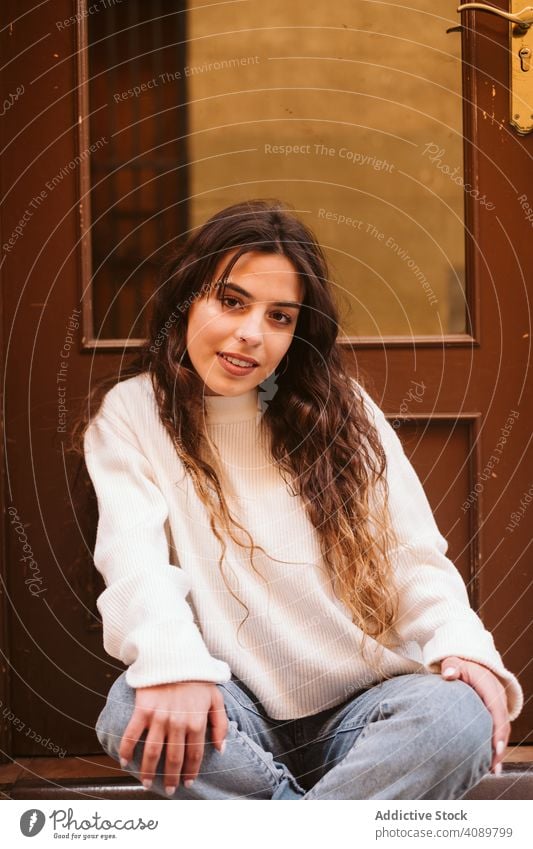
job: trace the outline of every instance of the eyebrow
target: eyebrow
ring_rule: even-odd
[[[253,296],[248,292],[238,285],[229,281],[227,281],[225,285],[225,289],[230,289],[235,291],[241,294],[246,297],[253,299]],[[298,302],[288,301],[279,301],[277,302],[272,302],[271,305],[276,306],[285,307],[300,308],[302,304]]]

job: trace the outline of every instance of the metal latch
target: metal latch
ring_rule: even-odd
[[[510,4],[511,8],[509,13],[490,5],[482,3],[468,3],[460,5],[457,11],[472,10],[486,11],[507,19],[510,23],[509,47],[510,57],[510,122],[516,129],[518,133],[524,135],[533,132],[533,6],[522,7],[523,0],[511,0]]]

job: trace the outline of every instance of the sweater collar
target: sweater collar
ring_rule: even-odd
[[[205,408],[209,424],[227,423],[245,421],[255,419],[259,411],[258,394],[258,387],[247,392],[237,396],[209,395],[204,395]]]

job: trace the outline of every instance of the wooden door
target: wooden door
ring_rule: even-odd
[[[151,288],[151,269],[141,262],[212,210],[243,196],[282,196],[315,222],[350,297],[362,308],[347,321],[342,342],[351,372],[363,378],[397,430],[424,484],[451,556],[468,584],[470,596],[508,665],[531,695],[528,531],[530,390],[526,381],[531,329],[533,135],[519,137],[508,122],[508,24],[489,15],[464,18],[462,32],[444,33],[456,20],[452,7],[433,21],[428,38],[444,38],[437,50],[457,56],[461,39],[464,131],[464,243],[462,219],[443,239],[465,257],[464,280],[457,270],[451,289],[465,298],[450,299],[441,333],[423,324],[393,274],[384,296],[372,299],[370,280],[379,277],[379,257],[389,250],[402,274],[406,266],[422,286],[423,263],[386,229],[390,200],[376,205],[359,165],[368,166],[372,154],[356,147],[363,122],[358,116],[369,93],[358,84],[368,70],[385,75],[390,23],[368,17],[376,4],[340,3],[317,28],[296,1],[287,11],[275,2],[245,4],[254,25],[225,3],[223,26],[216,7],[149,3],[157,25],[139,21],[138,3],[107,4],[90,20],[86,4],[63,1],[41,6],[7,0],[2,11],[3,80],[2,273],[5,423],[2,673],[2,750],[12,757],[100,752],[92,727],[110,684],[123,667],[105,654],[95,600],[104,587],[90,560],[97,512],[82,465],[65,451],[76,405],[97,378],[119,369],[135,352]],[[401,176],[401,155],[391,162],[376,153],[383,138],[399,133],[396,104],[388,100],[376,121],[373,185],[408,187],[397,208],[409,212],[415,183],[430,185],[434,175],[455,179],[450,147],[441,154],[440,134],[418,139],[420,170]],[[354,71],[345,86],[342,116],[328,113],[332,96],[319,81],[345,49],[344,66]],[[342,215],[353,209],[349,238],[366,233],[345,266],[346,244],[334,199],[348,161],[357,177],[343,177]],[[396,4],[394,37],[430,18]],[[405,104],[405,133],[414,107],[400,85],[414,69],[412,56],[395,74],[397,99]],[[515,743],[531,740],[531,698],[512,730]],[[158,67],[140,60],[125,74],[124,50],[138,56],[157,55]],[[421,223],[402,214],[404,243]],[[367,53],[358,59],[351,40],[363,31]],[[280,87],[275,80],[293,66],[293,84]],[[369,244],[377,265],[370,272],[362,257]],[[416,57],[431,48],[412,36]],[[350,290],[351,267],[363,283]],[[157,218],[160,206],[171,207],[171,217]],[[309,141],[306,130],[319,124],[320,132]],[[310,148],[285,155],[288,145]],[[378,314],[381,322],[374,333],[370,320]],[[138,94],[128,94],[133,84],[146,87]],[[91,64],[87,42],[97,45]],[[295,36],[302,49],[290,52]],[[255,52],[245,40],[251,31]],[[230,75],[238,70],[240,89]],[[274,119],[279,137],[270,137]],[[346,125],[355,141],[346,143]]]

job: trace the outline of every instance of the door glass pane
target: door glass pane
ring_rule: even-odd
[[[458,333],[465,331],[461,65],[459,32],[446,34],[446,28],[459,23],[455,3],[430,0],[379,3],[349,0],[314,4],[304,0],[274,0],[216,5],[190,0],[188,18],[188,62],[190,216],[193,226],[227,204],[249,197],[277,197],[290,202],[317,233],[331,260],[345,334],[365,336]]]
[[[464,261],[461,64],[459,32],[446,34],[446,28],[459,23],[455,3],[414,0],[407,6],[395,0],[383,4],[358,0],[311,4],[306,0],[252,0],[215,3],[125,0],[88,17],[91,136],[93,303],[96,337],[143,337],[158,263],[167,247],[220,208],[249,197],[277,197],[290,203],[317,234],[331,261],[344,333],[354,336],[436,335],[466,332]],[[97,148],[94,143],[103,136],[109,141]]]
[[[145,335],[150,297],[154,289],[157,271],[166,251],[185,229],[187,200],[185,86],[183,75],[175,72],[183,67],[185,52],[185,12],[179,13],[180,4],[167,0],[144,3],[140,0],[125,0],[93,8],[87,16],[91,153],[91,215],[92,301],[95,338],[141,338]]]

